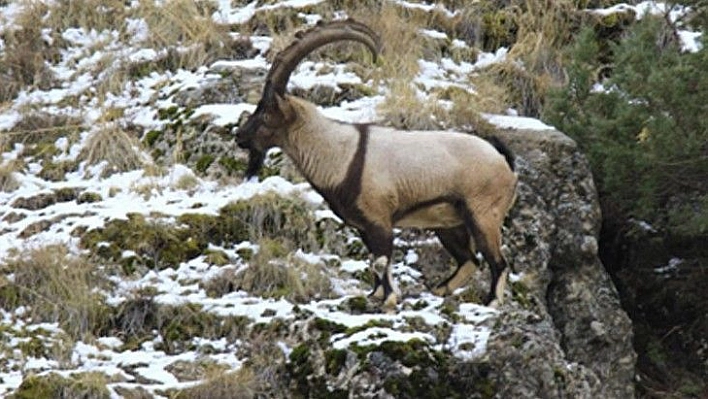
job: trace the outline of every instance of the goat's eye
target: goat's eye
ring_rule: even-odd
[[[263,123],[267,125],[271,125],[273,122],[273,117],[271,114],[267,113],[263,115],[262,118]]]

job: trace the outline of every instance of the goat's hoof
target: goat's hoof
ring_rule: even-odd
[[[485,306],[495,309],[499,309],[501,307],[502,303],[503,302],[495,298],[491,301],[485,304]]]
[[[387,298],[383,301],[382,306],[381,306],[384,311],[388,313],[392,313],[396,311],[397,299],[397,295],[394,293],[390,293]]]
[[[496,309],[500,308],[503,303],[503,298],[497,298],[496,296],[492,296],[487,298],[484,302],[484,306],[490,307]]]
[[[378,300],[383,300],[384,298],[384,291],[383,287],[380,283],[368,296],[370,298]]]
[[[441,284],[434,288],[433,288],[431,292],[435,295],[443,297],[448,295],[451,293],[450,292],[446,284]]]

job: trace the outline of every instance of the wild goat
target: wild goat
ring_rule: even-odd
[[[507,264],[501,252],[501,225],[514,200],[517,180],[512,152],[498,139],[485,140],[470,134],[445,131],[405,131],[365,124],[348,124],[325,118],[313,104],[285,93],[290,75],[301,60],[317,48],[333,42],[346,40],[360,42],[366,46],[376,58],[380,45],[378,36],[365,25],[351,20],[322,24],[297,34],[294,42],[277,55],[267,76],[262,97],[254,111],[235,134],[239,147],[250,150],[249,177],[258,172],[267,149],[278,146],[287,154],[316,191],[320,193],[339,217],[359,231],[367,248],[374,256],[373,269],[375,285],[371,296],[382,299],[384,308],[395,306],[398,297],[390,274],[394,227],[412,227],[432,229],[458,265],[455,273],[432,291],[439,295],[449,294],[462,285],[479,264],[475,255],[475,245],[490,265],[492,278],[486,305],[496,298],[501,302],[507,278]]]

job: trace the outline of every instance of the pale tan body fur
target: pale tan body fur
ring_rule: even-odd
[[[474,135],[445,131],[402,131],[371,125],[362,178],[362,191],[357,204],[368,218],[388,229],[395,227],[448,228],[463,225],[463,220],[453,206],[447,202],[436,203],[407,214],[395,223],[392,219],[395,212],[410,209],[420,204],[446,196],[464,198],[486,242],[476,244],[490,247],[495,258],[501,258],[501,226],[509,208],[513,205],[517,176],[508,166],[504,157],[489,142]],[[279,144],[285,153],[289,155],[307,178],[317,187],[334,187],[343,181],[356,152],[360,134],[354,126],[340,123],[324,117],[312,103],[287,95],[288,102],[293,106],[297,119],[288,129],[287,139]],[[446,294],[461,286],[476,268],[472,262],[467,262],[448,285],[435,291],[439,294]],[[506,270],[496,288],[497,300],[501,301],[506,279]],[[470,242],[470,246],[474,249],[476,243]]]

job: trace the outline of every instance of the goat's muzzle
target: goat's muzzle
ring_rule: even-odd
[[[252,146],[250,140],[245,139],[243,134],[242,134],[239,129],[236,134],[236,143],[239,148],[248,150],[252,148]]]
[[[252,114],[237,130],[235,136],[236,142],[239,147],[243,149],[253,149],[253,142],[256,134],[259,129],[259,124]]]

